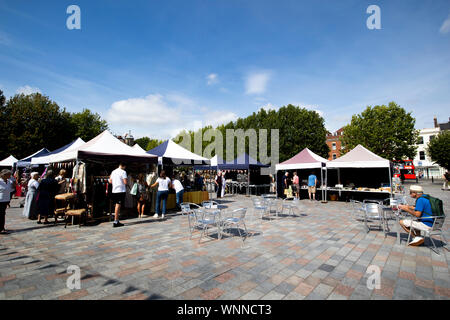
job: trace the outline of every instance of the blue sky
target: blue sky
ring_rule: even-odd
[[[441,123],[447,121],[450,114],[450,2],[446,0],[411,0],[369,1],[357,0],[325,1],[202,0],[166,1],[79,1],[48,1],[0,0],[0,88],[8,97],[18,92],[40,91],[73,113],[86,107],[99,113],[109,121],[112,132],[121,133],[130,130],[137,137],[147,135],[157,138],[169,138],[184,128],[195,129],[207,124],[215,125],[249,115],[262,107],[275,109],[290,103],[316,110],[325,118],[327,128],[333,131],[346,124],[354,113],[360,113],[367,105],[386,104],[393,100],[415,115],[417,128],[431,127],[435,115]],[[81,8],[81,30],[70,30],[66,28],[67,7],[74,4]],[[381,30],[368,30],[366,8],[374,3],[381,8]]]

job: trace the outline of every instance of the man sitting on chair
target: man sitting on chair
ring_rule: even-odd
[[[421,218],[422,217],[428,217],[432,216],[432,211],[430,201],[423,196],[423,187],[416,185],[412,185],[410,188],[410,196],[416,200],[415,206],[399,205],[400,209],[405,211],[418,218],[420,217],[419,221],[415,221],[411,219],[404,219],[399,222],[403,229],[409,234],[411,227],[411,234],[415,237],[408,245],[415,246],[419,246],[424,243],[424,239],[421,235],[420,230],[428,231],[433,225],[433,218]]]

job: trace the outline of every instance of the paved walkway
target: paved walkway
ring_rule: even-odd
[[[396,235],[394,231],[385,238],[381,231],[364,232],[361,223],[351,218],[351,204],[340,202],[319,203],[302,200],[296,217],[281,217],[277,220],[263,223],[252,221],[253,210],[249,209],[248,229],[251,234],[243,243],[238,236],[231,236],[221,240],[205,238],[199,245],[198,234],[190,241],[186,217],[169,213],[163,221],[151,217],[140,219],[136,218],[123,221],[126,226],[113,229],[109,223],[83,227],[70,226],[66,229],[61,225],[39,225],[22,217],[16,201],[7,212],[7,228],[14,232],[8,235],[0,235],[0,299],[450,299],[449,250],[440,247],[441,255],[436,254],[426,246],[408,247],[396,244]],[[81,290],[69,290],[66,285],[68,277],[67,268],[74,264],[81,268]],[[365,273],[370,265],[377,265],[381,271],[381,289],[368,290],[366,283],[370,273]],[[244,196],[229,196],[221,202],[231,209],[241,206],[252,208],[251,199]],[[425,185],[426,190],[443,199],[446,212],[450,212],[450,192],[443,192],[438,185]],[[449,227],[446,222],[446,238],[450,239]]]

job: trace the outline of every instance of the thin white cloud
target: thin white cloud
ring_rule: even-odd
[[[246,94],[263,94],[266,90],[267,85],[269,80],[270,80],[270,73],[268,72],[255,72],[248,75],[245,82],[246,92]]]
[[[173,108],[168,106],[164,100],[162,95],[155,94],[153,95],[149,95],[144,98],[132,98],[125,100],[117,101],[112,104],[107,114],[107,120],[112,123],[117,124],[126,124],[139,126],[144,125],[162,125],[178,120],[178,112]]]
[[[216,84],[218,81],[218,75],[216,73],[212,73],[206,76],[207,84],[210,85]]]
[[[183,130],[191,130],[195,131],[207,125],[211,125],[215,127],[219,125],[234,121],[238,118],[233,112],[216,110],[211,112],[210,109],[200,105],[190,98],[178,93],[167,94],[169,95],[151,94],[142,98],[133,98],[117,101],[113,103],[107,112],[106,119],[111,125],[113,129],[119,132],[125,132],[132,128],[134,137],[147,136],[152,138],[165,139],[174,137]]]
[[[19,87],[16,91],[17,94],[21,94],[28,95],[34,93],[41,93],[40,89],[36,87],[32,87],[28,85],[24,85],[26,86]]]
[[[235,113],[231,112],[217,111],[211,111],[205,115],[204,121],[205,125],[210,125],[214,127],[216,127],[222,124],[226,124],[230,122],[231,121],[235,121],[239,118],[238,117]]]
[[[446,20],[445,20],[440,28],[440,33],[445,34],[449,33],[450,31],[450,13],[449,15]]]

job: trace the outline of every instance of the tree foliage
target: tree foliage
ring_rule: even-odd
[[[450,131],[444,131],[439,134],[432,140],[428,143],[427,152],[433,161],[445,169],[450,170]]]
[[[374,107],[368,106],[361,114],[353,115],[351,123],[344,127],[343,135],[340,139],[344,147],[344,152],[348,152],[359,144],[367,148],[376,154],[382,157],[390,160],[408,158],[414,158],[417,148],[415,145],[418,137],[419,131],[414,129],[415,123],[415,118],[394,102],[390,102],[388,106],[383,105]]]
[[[3,107],[6,102],[6,99],[2,90],[0,90],[0,107]]]
[[[268,154],[271,154],[270,129],[279,129],[279,157],[280,162],[287,160],[299,152],[306,147],[321,156],[327,158],[329,149],[326,143],[326,136],[327,130],[325,129],[324,120],[316,111],[310,110],[289,104],[289,105],[281,107],[278,111],[262,109],[245,118],[240,118],[233,122],[219,126],[215,129],[222,133],[223,139],[223,155],[225,160],[226,154],[226,129],[233,129],[235,130],[240,129],[246,130],[251,129],[255,129],[259,140],[259,129],[268,129],[267,143],[268,149]],[[202,135],[208,129],[213,129],[210,125],[195,132],[191,131],[187,132],[191,137],[191,150],[194,151],[194,136],[202,131]],[[203,141],[202,152],[205,148],[212,141]],[[173,140],[179,144],[182,134],[180,134]],[[237,157],[237,144],[235,140],[235,150],[232,158]],[[248,138],[246,144],[246,152],[248,152]]]
[[[148,137],[142,137],[135,140],[135,142],[142,148],[147,151],[148,151],[154,148],[164,142],[163,140],[153,139],[152,139]]]
[[[88,109],[83,109],[83,111],[78,113],[73,113],[71,116],[71,123],[73,127],[74,133],[74,137],[79,137],[86,142],[90,140],[95,137],[102,132],[108,129],[108,125],[106,121],[101,119],[100,115],[97,113],[93,113]]]
[[[87,108],[81,112],[72,114],[68,112],[46,96],[39,93],[34,93],[29,95],[17,94],[9,99],[3,106],[0,102],[0,121],[4,125],[0,133],[0,159],[8,156],[11,154],[20,159],[33,153],[44,147],[51,151],[71,142],[79,137],[86,141],[94,137],[107,128],[106,122],[100,118],[98,114],[91,113]]]

